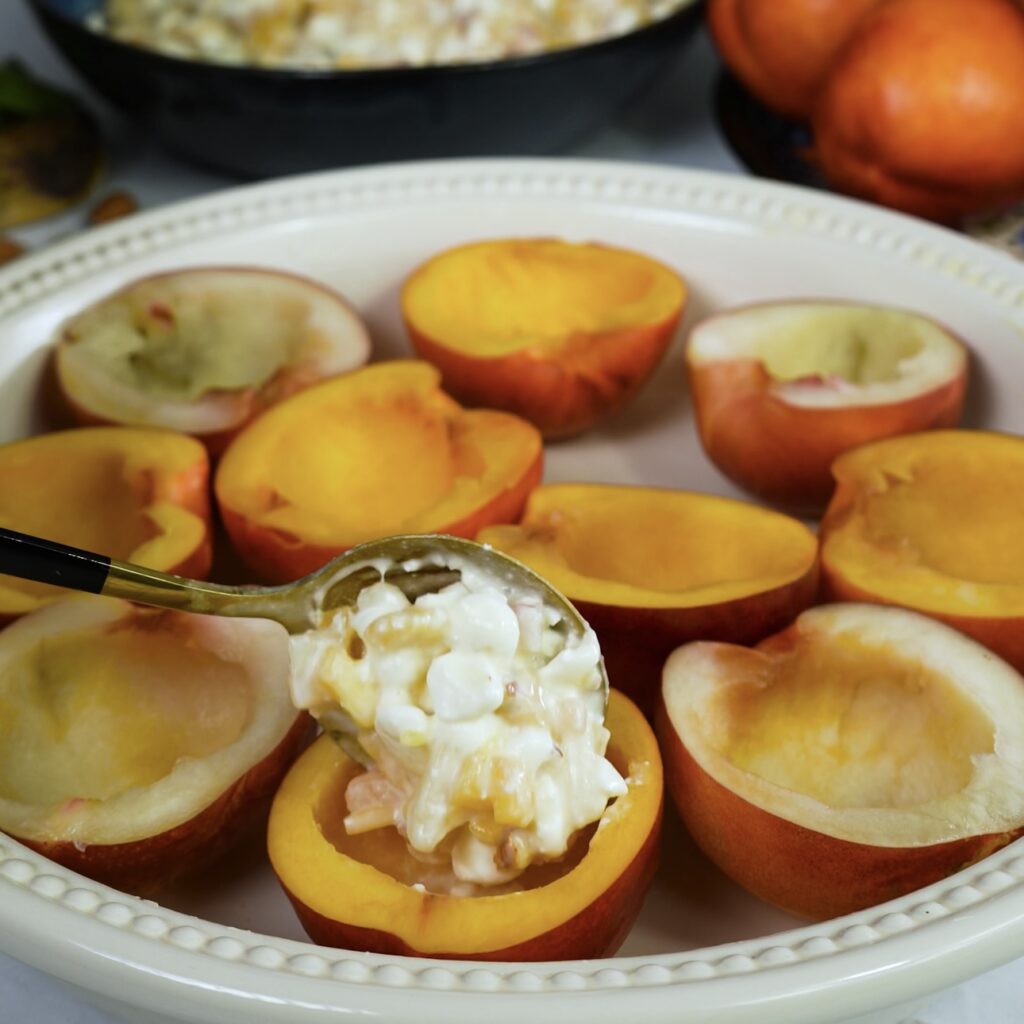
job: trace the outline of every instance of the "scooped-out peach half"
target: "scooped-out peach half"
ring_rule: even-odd
[[[762,499],[798,510],[821,511],[833,491],[831,463],[846,450],[887,436],[956,425],[960,419],[968,377],[968,353],[962,342],[938,323],[915,312],[863,303],[807,300],[755,304],[711,316],[693,329],[687,348],[687,365],[700,439],[709,459],[730,479]]]
[[[752,504],[697,492],[603,484],[550,484],[533,491],[519,525],[498,526],[482,531],[477,539],[524,562],[570,598],[598,635],[612,685],[631,696],[646,712],[653,712],[665,658],[680,644],[701,638],[751,644],[782,628],[815,600],[818,583],[816,536],[799,520]]]
[[[815,919],[837,916],[887,901],[953,874],[1024,834],[1024,677],[974,641],[936,620],[902,609],[860,604],[834,604],[805,611],[790,628],[752,648],[710,643],[689,644],[674,652],[666,664],[658,723],[669,792],[695,841],[724,872],[755,895],[792,912]]]
[[[836,491],[822,521],[822,592],[828,599],[866,601],[898,605],[921,611],[967,633],[1024,672],[1024,438],[995,432],[959,430],[928,432],[885,440],[850,452],[835,462]]]
[[[288,690],[289,659],[287,634],[275,623],[158,611],[107,598],[77,596],[62,600],[19,620],[0,633],[0,829],[53,860],[114,887],[139,894],[154,891],[184,873],[198,871],[258,823],[279,780],[310,734],[308,717],[291,706]]]
[[[598,824],[578,835],[564,860],[533,865],[511,885],[478,895],[454,895],[431,889],[431,864],[411,855],[403,838],[393,827],[350,836],[344,827],[346,786],[363,768],[326,736],[316,741],[298,760],[280,787],[272,809],[267,843],[272,865],[309,936],[318,943],[387,954],[467,959],[533,961],[600,957],[613,954],[628,933],[654,875],[658,856],[662,803],[662,767],[657,742],[643,715],[622,695],[611,690],[606,719],[610,735],[607,756],[627,782],[627,792],[609,804]]]
[[[237,438],[223,455],[215,477],[215,493],[226,530],[237,552],[258,580],[285,582],[312,572],[346,549],[364,541],[395,534],[436,532],[472,538],[484,525],[515,520],[542,473],[543,448],[539,432],[519,417],[493,410],[466,410],[441,390],[439,371],[422,361],[393,361],[371,365],[308,389],[269,410]]]
[[[530,420],[550,439],[579,433],[623,406],[652,374],[673,338],[687,298],[687,285],[673,269],[649,256],[599,243],[575,243],[542,237],[479,241],[444,251],[417,268],[404,283],[401,298],[402,313],[414,350],[441,370],[445,389],[464,404],[506,410]]]
[[[171,431],[110,427],[92,427],[46,434],[0,446],[0,526],[164,571],[201,579],[209,572],[212,554],[208,489],[209,463],[206,449],[197,440]],[[31,611],[69,592],[61,588],[0,575],[0,622]]]
[[[62,325],[57,336],[54,356],[57,384],[65,405],[80,423],[105,423],[173,429],[200,437],[217,454],[239,430],[266,408],[316,382],[364,364],[370,355],[370,339],[363,321],[341,294],[316,281],[283,271],[254,267],[193,267],[161,273],[137,280],[84,309]]]

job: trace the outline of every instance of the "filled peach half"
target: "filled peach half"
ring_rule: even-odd
[[[438,371],[423,361],[393,361],[370,366],[309,389],[268,411],[236,439],[223,456],[216,475],[215,491],[227,532],[240,556],[260,579],[279,582],[295,579],[316,569],[342,551],[361,542],[393,534],[439,532],[470,537],[487,524],[515,520],[542,472],[542,442],[537,430],[519,417],[491,410],[466,411],[440,389]]]
[[[1012,435],[965,430],[928,432],[879,442],[846,454],[835,463],[836,492],[822,521],[822,586],[831,599],[871,601],[904,606],[927,613],[974,637],[1024,672],[1024,439]]]
[[[681,643],[704,638],[750,644],[780,629],[814,601],[817,587],[817,541],[813,533],[796,519],[750,504],[701,493],[650,488],[591,484],[544,485],[533,492],[519,526],[497,526],[480,532],[478,539],[524,562],[571,599],[599,636],[611,684],[630,695],[646,712],[653,709],[665,657]]]
[[[98,301],[63,324],[58,333],[55,352],[56,376],[62,395],[79,421],[169,428],[201,437],[215,451],[222,450],[229,438],[265,408],[318,381],[361,365],[369,357],[370,343],[364,323],[341,295],[317,282],[285,272],[260,268],[203,267],[178,270],[143,278]]]
[[[797,914],[822,919],[877,904],[949,876],[1024,834],[1024,677],[962,633],[915,612],[873,605],[837,604],[808,610],[789,628],[754,648],[700,642],[677,649],[666,664],[658,726],[669,790],[693,838],[725,873],[757,896]]]
[[[111,427],[97,427],[46,434],[0,446],[0,526],[157,569],[194,577],[204,577],[211,564],[210,516],[208,492],[209,465],[206,449],[195,439],[167,431]],[[0,575],[0,620],[28,612],[68,592],[59,588]]]
[[[726,476],[763,499],[795,508],[821,510],[834,490],[830,466],[839,454],[857,445],[896,434],[957,425],[961,414],[968,373],[968,356],[964,345],[942,326],[924,316],[900,309],[846,302],[792,301],[751,305],[710,317],[694,328],[687,349],[687,365],[700,437],[707,455]]]
[[[536,424],[546,437],[566,436],[580,432],[619,408],[633,396],[657,366],[673,337],[686,300],[687,286],[670,267],[641,254],[596,243],[573,243],[552,239],[506,239],[472,243],[442,252],[418,268],[406,281],[401,294],[402,313],[415,351],[441,369],[445,389],[465,404],[507,410]]]
[[[655,737],[642,715],[629,700],[612,690],[605,723],[611,734],[607,756],[628,784],[627,792],[610,803],[596,827],[578,835],[564,860],[533,865],[513,883],[483,895],[449,895],[436,867],[410,854],[406,844],[393,827],[350,836],[345,827],[347,785],[363,768],[324,736],[300,757],[281,785],[272,807],[268,841],[271,863],[308,933],[317,943],[392,954],[489,960],[543,960],[599,957],[616,951],[636,917],[656,866],[662,806],[662,768]]]
[[[279,625],[263,621],[224,619],[142,609],[113,599],[77,596],[60,601],[18,621],[0,634],[0,829],[52,859],[117,888],[144,893],[204,865],[265,814],[269,797],[308,734],[308,718],[291,706],[288,688],[289,658],[287,636]]]

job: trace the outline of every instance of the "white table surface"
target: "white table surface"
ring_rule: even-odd
[[[739,173],[744,171],[719,136],[711,115],[711,94],[717,61],[708,39],[701,36],[687,50],[676,68],[644,106],[629,112],[601,134],[572,150],[571,155],[612,159],[636,159]],[[88,97],[113,145],[112,167],[101,193],[123,187],[133,193],[145,209],[235,184],[232,179],[195,169],[164,155],[140,133],[103,109],[93,97]],[[940,995],[915,1018],[915,1024],[1024,1024],[1024,963],[1021,959]],[[114,1018],[79,1002],[46,976],[0,954],[0,1024],[114,1024]],[[19,0],[0,0],[0,61],[14,55],[46,78],[82,88],[39,32]],[[33,246],[75,229],[81,221],[80,212],[13,234],[20,240]]]

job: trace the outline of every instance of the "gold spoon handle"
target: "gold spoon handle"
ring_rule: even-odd
[[[0,528],[0,572],[24,579],[176,610],[200,613],[275,619],[293,632],[309,627],[307,612],[294,601],[282,600],[285,588],[239,587],[214,584],[169,574],[40,538]]]

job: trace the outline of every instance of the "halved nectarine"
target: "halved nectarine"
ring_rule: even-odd
[[[153,568],[194,577],[204,577],[211,564],[210,515],[208,491],[209,464],[206,449],[195,439],[168,431],[110,427],[98,427],[52,433],[0,446],[0,476],[5,481],[0,493],[0,525]],[[68,592],[46,584],[31,583],[0,575],[0,620],[28,612]]]
[[[895,434],[956,425],[961,415],[968,374],[968,357],[964,345],[946,329],[925,316],[905,310],[850,302],[788,301],[747,306],[710,317],[693,329],[687,349],[687,366],[701,441],[710,459],[732,480],[765,500],[802,510],[821,510],[834,490],[830,466],[837,456],[854,446]]]
[[[1014,435],[962,430],[930,432],[877,442],[846,454],[835,462],[836,492],[822,521],[822,588],[828,598],[895,604],[922,611],[967,633],[1024,672],[1024,441]]]
[[[790,117],[807,118],[829,67],[866,12],[881,0],[711,0],[708,9],[708,24],[722,58],[749,90],[768,106]]]
[[[1002,207],[1024,198],[1024,10],[1018,0],[888,0],[866,14],[829,71],[817,95],[813,115],[815,157],[824,174],[838,189],[924,217],[954,223],[966,214]]]
[[[223,619],[141,609],[111,599],[79,596],[60,601],[18,621],[0,634],[0,829],[54,860],[115,887],[135,892],[149,891],[205,864],[266,813],[268,798],[309,733],[309,719],[290,706],[288,638],[281,626],[264,621]]]
[[[696,642],[678,649],[666,664],[658,726],[668,788],[695,841],[724,872],[759,897],[805,917],[827,918],[881,903],[953,874],[1024,834],[1024,678],[971,639],[923,615],[878,605],[838,604],[807,610],[789,629],[754,648]]]
[[[392,361],[358,370],[304,391],[268,411],[237,438],[223,456],[215,478],[215,491],[225,526],[237,552],[259,579],[278,582],[295,579],[316,569],[350,546],[391,534],[440,532],[469,537],[488,524],[515,520],[542,471],[542,442],[535,428],[515,416],[490,410],[466,411],[440,389],[438,371],[423,361]]]
[[[817,587],[817,541],[813,533],[797,520],[757,506],[707,494],[651,488],[590,484],[545,485],[532,492],[520,526],[497,526],[480,532],[478,539],[524,562],[569,597],[598,634],[612,685],[626,693],[646,711],[652,711],[666,656],[681,643],[702,638],[750,644],[781,628],[813,602]]]
[[[218,453],[236,432],[267,407],[320,380],[354,368],[367,360],[371,346],[365,325],[343,296],[320,283],[291,273],[264,268],[204,267],[165,272],[135,281],[77,314],[59,329],[55,352],[55,369],[60,390],[76,419],[86,423],[109,423],[169,428],[198,436]]]
[[[686,300],[686,285],[670,267],[638,253],[595,243],[573,243],[552,239],[507,239],[472,243],[442,252],[418,268],[405,282],[401,297],[402,313],[415,351],[441,369],[444,389],[468,405],[502,409],[521,416],[538,426],[547,438],[576,434],[624,405],[653,372],[672,339]]]
[[[489,960],[543,960],[598,957],[615,952],[636,917],[656,866],[662,806],[662,768],[655,737],[640,712],[626,698],[612,690],[606,722],[611,735],[607,756],[629,784],[627,793],[610,804],[595,828],[580,833],[564,861],[534,865],[497,895],[455,896],[431,889],[433,866],[409,854],[405,840],[392,827],[352,836],[344,829],[346,785],[362,768],[327,737],[322,737],[294,764],[275,797],[270,818],[268,846],[273,866],[308,934],[318,943],[392,954]]]

